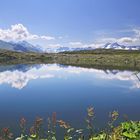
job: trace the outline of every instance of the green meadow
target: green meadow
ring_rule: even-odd
[[[119,69],[126,69],[130,70],[134,69],[136,70],[140,70],[140,51],[134,51],[116,50],[112,50],[96,49],[98,50],[88,51],[77,51],[73,52],[53,53],[29,53],[15,52],[3,50],[0,51],[0,63],[6,64],[10,63],[14,64],[23,63],[57,63],[67,65],[79,66],[84,67],[100,68]]]

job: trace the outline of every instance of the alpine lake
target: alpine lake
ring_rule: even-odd
[[[19,121],[22,117],[26,118],[29,127],[33,122],[36,117],[42,117],[45,121],[55,111],[57,115],[57,119],[63,119],[74,127],[77,128],[81,128],[85,127],[85,119],[87,114],[86,109],[91,106],[94,107],[95,119],[94,125],[98,126],[98,128],[104,128],[108,121],[109,112],[115,110],[119,112],[120,117],[119,121],[122,121],[126,115],[127,115],[130,120],[139,120],[140,116],[140,75],[139,71],[121,70],[98,69],[74,66],[55,64],[20,64],[14,65],[1,65],[0,68],[0,128],[6,127],[10,127],[18,136],[19,132]]]

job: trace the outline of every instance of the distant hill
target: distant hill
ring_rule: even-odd
[[[47,47],[46,52],[51,53],[57,53],[69,51],[70,52],[75,51],[88,50],[94,50],[94,48],[88,47],[84,48],[80,47],[82,48],[76,48],[64,47],[61,47],[57,48],[48,48]]]
[[[13,51],[14,50],[14,46],[10,43],[0,40],[0,49],[10,50]]]
[[[0,49],[10,50],[10,51],[25,52],[37,52],[38,53],[43,51],[38,47],[35,46],[25,41],[15,42],[8,42],[0,40]]]
[[[104,44],[106,45],[102,48],[107,49],[112,49],[125,50],[140,50],[140,46],[129,46],[121,45],[116,42],[114,43],[110,43]]]
[[[72,51],[58,52],[61,54],[81,54],[81,55],[85,54],[102,55],[103,54],[107,55],[111,55],[126,54],[140,54],[140,50],[132,50],[134,51],[130,50],[118,49],[110,49],[98,48],[100,49],[86,50]]]
[[[98,48],[90,47],[84,47],[86,48],[80,47],[75,48],[67,47],[60,47],[58,48],[47,48],[46,52],[48,52],[49,54],[49,52],[53,53],[68,52],[72,52],[75,51],[73,52],[78,51],[88,51],[95,50]],[[121,45],[116,42],[114,43],[107,43],[101,47],[97,49],[106,49],[121,50],[140,50],[140,46],[129,46]]]
[[[83,51],[90,51],[97,50],[93,47],[84,47],[86,48],[80,47],[75,48],[67,47],[63,47],[53,48],[55,47],[48,48],[44,50],[39,46],[35,46],[31,44],[26,41],[12,42],[8,42],[1,40],[0,41],[0,49],[9,50],[9,51],[24,52],[30,52],[41,53],[45,52],[50,53],[55,53],[70,52],[74,52],[78,51],[76,52]],[[100,48],[98,49],[104,49],[109,50],[107,49],[116,50],[130,50],[128,51],[135,50],[140,50],[140,46],[131,46],[121,45],[116,42],[114,43],[107,43]]]

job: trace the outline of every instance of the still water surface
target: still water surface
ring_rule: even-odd
[[[140,119],[140,80],[139,82],[140,73],[135,71],[104,70],[93,69],[69,66],[65,66],[56,64],[42,64],[40,65],[18,65],[0,66],[0,127],[8,126],[17,132],[19,119],[24,116],[28,121],[29,124],[33,122],[33,120],[36,116],[40,116],[46,118],[52,114],[52,112],[56,112],[58,119],[62,119],[68,122],[75,127],[84,127],[85,123],[84,122],[86,115],[86,108],[90,106],[94,106],[95,110],[96,117],[95,124],[103,128],[107,121],[109,112],[115,110],[119,111],[122,119],[124,114],[128,114],[130,120],[131,119],[136,120]]]

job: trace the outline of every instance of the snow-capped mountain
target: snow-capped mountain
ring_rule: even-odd
[[[67,51],[71,51],[71,48],[67,47],[61,47],[57,48],[47,48],[45,51],[45,52],[50,53],[55,53]]]
[[[71,51],[69,52],[74,51],[89,50],[91,50],[95,49],[90,47],[84,48],[76,48],[64,47],[61,47],[57,48],[48,48],[47,47],[46,52],[51,53],[58,53],[60,52]]]
[[[109,43],[105,44],[104,49],[112,49],[125,50],[140,50],[140,46],[129,46],[121,45],[116,42],[114,43]]]
[[[108,49],[123,50],[140,50],[140,46],[129,46],[121,45],[116,42],[114,43],[107,43],[103,46],[100,48],[104,49]],[[51,53],[56,53],[68,51],[74,51],[89,50],[95,50],[95,48],[94,47],[90,47],[82,48],[84,47],[79,48],[75,48],[65,47],[61,47],[57,48],[48,48],[47,47],[46,52]]]
[[[11,51],[14,50],[14,47],[11,43],[0,40],[0,49],[11,50]]]
[[[0,40],[0,49],[11,50],[9,51],[25,52],[33,52],[40,53],[44,52],[51,53],[56,53],[68,51],[74,51],[89,50],[95,50],[94,46],[92,47],[79,47],[75,48],[69,47],[61,47],[55,48],[51,47],[51,48],[44,49],[40,46],[35,46],[25,41],[13,42],[8,42]],[[109,49],[124,50],[140,50],[140,46],[131,46],[121,45],[116,42],[114,43],[107,43],[100,48],[105,49]]]
[[[35,46],[25,41],[20,41],[16,43],[14,42],[10,42],[11,44],[15,46],[14,49],[15,51],[28,52],[42,52],[42,50],[37,46]]]
[[[15,42],[8,42],[1,40],[0,41],[0,49],[10,50],[11,51],[26,52],[42,52],[42,50],[37,46],[35,46],[25,41]]]

